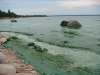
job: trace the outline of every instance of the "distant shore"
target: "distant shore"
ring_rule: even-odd
[[[47,17],[47,15],[19,15],[9,10],[7,11],[9,12],[7,12],[0,10],[0,18],[14,18],[27,17]]]

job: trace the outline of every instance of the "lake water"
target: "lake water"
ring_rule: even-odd
[[[95,73],[90,74],[91,75],[100,75],[100,16],[54,16],[52,17],[39,17],[23,18],[19,18],[15,19],[19,22],[13,23],[12,22],[11,24],[10,19],[0,19],[0,31],[11,31],[10,34],[10,35],[14,35],[25,41],[30,42],[35,42],[35,43],[43,48],[47,48],[48,49],[48,53],[55,55],[62,54],[60,55],[64,55],[65,58],[69,58],[68,57],[74,61],[74,66],[83,66],[91,68],[94,72]],[[77,20],[82,24],[82,28],[78,29],[74,29],[62,28],[60,25],[60,24],[62,20]],[[85,73],[80,74],[74,73],[69,74],[67,75],[89,75],[89,74],[83,74]],[[22,32],[30,34],[34,34],[32,35],[21,35],[20,33],[24,33]],[[49,73],[49,71],[53,72],[53,70],[48,70],[46,71],[50,74],[47,75],[55,75],[57,74],[53,74]],[[68,73],[63,73],[62,75],[66,75]],[[15,33],[13,32],[21,32],[19,33]],[[56,75],[61,75],[61,73],[60,73]],[[6,33],[1,33],[4,34],[8,34]],[[37,67],[39,65],[38,63]],[[43,69],[42,67],[41,69]],[[51,67],[50,69],[52,69]],[[46,70],[45,68],[44,70]]]

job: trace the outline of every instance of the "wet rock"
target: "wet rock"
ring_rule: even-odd
[[[13,40],[17,40],[18,38],[14,36],[7,38],[5,42],[3,42],[3,44],[7,44],[9,41]]]
[[[32,47],[34,50],[35,48],[35,51],[43,53],[41,52],[45,52],[49,50],[45,48],[41,48],[41,46],[37,45],[36,44],[32,42],[33,43],[28,43],[27,46]]]
[[[14,36],[10,37],[9,37],[5,43],[6,43],[12,40],[17,40],[18,38]]]
[[[100,46],[100,44],[96,44],[99,46]]]
[[[16,64],[16,73],[19,73],[24,72],[24,73],[28,72],[33,71],[33,67],[30,65],[20,64]]]
[[[0,51],[0,64],[2,64],[6,63],[6,56],[2,53]]]
[[[75,28],[76,29],[81,27],[81,25],[78,21],[72,20],[68,22],[68,27],[71,28]]]
[[[65,42],[65,44],[70,42],[66,41],[63,41],[64,44]]]
[[[68,25],[68,21],[65,21],[65,20],[61,22],[61,26],[67,26]]]
[[[41,75],[35,71],[31,71],[33,75]]]
[[[7,41],[7,38],[3,37],[0,37],[0,45],[1,45]]]
[[[77,21],[75,20],[65,21],[65,20],[61,22],[61,26],[64,27],[70,28],[73,29],[77,29],[81,28],[82,25]]]
[[[43,50],[40,46],[36,45],[34,46],[36,47],[34,47],[37,52],[41,52],[42,54]]]
[[[46,52],[48,51],[48,49],[44,48],[43,47],[43,51]]]
[[[26,46],[35,46],[35,43],[30,43]]]
[[[7,64],[0,64],[0,75],[16,75],[16,69],[13,65]]]
[[[11,20],[11,22],[17,22],[17,20]]]
[[[9,38],[11,39],[15,39],[13,40],[19,39],[17,37],[13,36],[11,37]]]

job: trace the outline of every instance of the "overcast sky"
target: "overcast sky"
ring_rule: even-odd
[[[54,15],[52,14],[61,15],[75,15],[90,14],[100,14],[100,0],[0,0],[0,9],[8,11],[7,10],[9,9],[17,13],[18,14],[41,14]]]

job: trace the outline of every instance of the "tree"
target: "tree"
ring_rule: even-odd
[[[17,17],[17,16],[13,11],[12,13],[9,9],[8,12],[5,12],[1,10],[0,11],[0,17]]]

